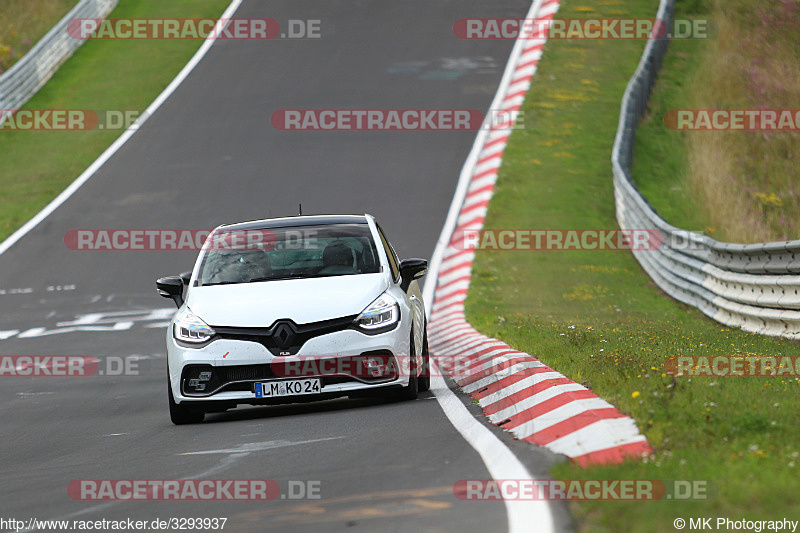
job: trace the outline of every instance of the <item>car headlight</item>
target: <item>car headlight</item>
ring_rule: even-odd
[[[210,327],[201,319],[187,308],[179,312],[175,319],[173,332],[176,340],[194,344],[198,344],[206,342],[215,335],[215,331]]]
[[[395,299],[385,293],[375,300],[356,318],[355,322],[358,327],[369,331],[391,327],[398,323],[400,317],[399,306]]]

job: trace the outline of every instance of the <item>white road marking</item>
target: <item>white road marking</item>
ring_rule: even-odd
[[[107,324],[120,322],[119,318],[123,318],[127,321],[150,321],[170,319],[176,310],[175,308],[160,308],[158,309],[124,311],[100,313],[94,313],[83,315],[78,315],[78,318],[72,321],[58,322],[56,326],[61,327],[95,324]]]
[[[431,376],[433,391],[447,417],[462,436],[481,456],[491,476],[495,479],[532,479],[531,474],[517,458],[494,434],[471,415],[460,401],[449,389],[441,375]],[[431,315],[437,281],[449,242],[462,211],[479,156],[491,133],[490,129],[482,129],[478,133],[460,174],[457,186],[444,224],[431,259],[423,292],[427,315]],[[554,529],[554,521],[548,501],[505,501],[509,533],[528,531],[533,527],[540,533],[551,533]],[[506,94],[516,72],[516,66],[525,46],[525,39],[516,39],[499,86],[489,109],[502,109]],[[544,0],[534,0],[525,19],[535,19],[539,12]],[[455,264],[461,263],[464,259],[460,256]],[[470,273],[466,267],[463,272]],[[459,271],[458,276],[464,275]]]
[[[68,199],[106,163],[128,140],[139,128],[127,129],[108,149],[67,188],[47,206],[24,225],[0,244],[0,256],[4,253],[45,219]],[[145,111],[137,124],[140,128],[148,118],[154,114],[157,110],[181,84],[207,53],[219,32],[216,27],[191,59],[169,85]],[[113,501],[92,506],[70,514],[60,517],[61,520],[92,513],[115,506],[120,502]],[[242,0],[233,0],[219,19],[226,20],[231,18],[240,5]],[[110,295],[107,301],[111,301],[114,295]]]
[[[26,294],[34,293],[34,288],[13,288],[11,289],[0,289],[0,295]]]
[[[164,321],[166,322],[157,322],[149,324],[147,324],[143,327],[148,328],[164,328],[168,327],[170,323],[169,321]]]
[[[243,444],[237,446],[232,448],[193,452],[188,452],[175,454],[180,456],[197,455],[226,454],[233,454],[248,453],[270,449],[332,440],[341,439],[345,437],[339,436],[337,437],[332,437],[299,441],[278,440]]]
[[[35,327],[27,330],[20,334],[17,338],[31,338],[41,336],[47,329],[43,327]]]
[[[97,323],[104,315],[97,313],[93,314],[79,315],[79,318],[75,320],[66,322],[60,322],[56,325],[60,327],[73,326]]]
[[[511,479],[534,479],[527,469],[511,451],[486,427],[475,418],[449,388],[437,371],[431,377],[431,387],[445,414],[456,429],[469,444],[479,453],[491,476],[494,480]],[[517,532],[530,531],[534,523],[537,533],[551,533],[554,529],[553,519],[548,502],[537,500],[529,501],[521,500],[517,501],[505,500],[508,522],[508,532]]]
[[[204,57],[215,41],[222,23],[218,21],[214,29],[205,40],[196,53],[172,81],[139,117],[134,127],[128,129],[107,149],[74,181],[60,194],[44,208],[19,229],[0,244],[0,256],[37,226],[74,194],[85,183],[130,139],[175,91]],[[230,18],[240,5],[242,0],[232,0],[219,20],[223,21]]]
[[[250,452],[243,452],[234,454],[227,455],[220,460],[217,464],[202,472],[188,477],[188,479],[207,479],[220,473],[221,472],[226,470],[239,460],[250,455]]]
[[[68,284],[70,285],[62,285],[48,286],[46,289],[47,292],[56,292],[69,291],[76,290],[76,285],[72,284]]]
[[[137,361],[144,360],[149,360],[162,359],[166,358],[166,354],[158,353],[149,355],[139,354],[132,354],[123,358],[129,360]]]
[[[76,332],[93,332],[126,331],[132,328],[135,323],[131,321],[117,322],[110,326],[78,326],[61,328],[49,330],[43,327],[39,327],[31,328],[18,335],[18,338],[33,338],[52,335]]]
[[[28,294],[32,294],[36,292],[35,288],[27,287],[26,288],[22,288],[0,289],[0,296],[7,295]],[[47,286],[45,290],[47,292],[56,292],[71,291],[76,289],[76,287],[73,283],[69,285],[63,285]]]
[[[77,316],[74,320],[58,322],[53,330],[43,326],[32,327],[20,332],[20,330],[12,330],[0,331],[0,340],[4,340],[17,335],[18,339],[35,338],[59,334],[78,332],[104,332],[129,331],[136,323],[147,322],[153,322],[149,324],[142,324],[146,328],[166,328],[169,322],[163,320],[171,318],[175,311],[174,307],[153,309],[84,314]],[[53,310],[46,316],[50,318],[56,314]]]
[[[14,330],[0,330],[0,340],[4,340],[9,338],[12,337],[21,331],[17,329]]]

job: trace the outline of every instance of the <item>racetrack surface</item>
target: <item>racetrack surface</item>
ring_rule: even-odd
[[[168,421],[164,328],[172,303],[155,295],[154,279],[191,269],[196,252],[72,251],[63,244],[66,231],[85,228],[210,229],[221,223],[295,214],[300,202],[305,214],[370,212],[380,220],[401,257],[430,257],[475,132],[280,132],[269,123],[273,112],[280,109],[487,109],[500,79],[513,41],[463,41],[453,36],[452,22],[463,17],[524,17],[530,2],[518,0],[496,2],[305,0],[262,2],[244,1],[236,18],[320,19],[323,39],[217,42],[193,72],[152,118],[69,200],[0,257],[0,355],[87,355],[99,359],[105,375],[83,378],[3,377],[0,395],[0,517],[88,519],[198,517],[227,517],[227,531],[503,531],[507,522],[503,502],[460,502],[451,490],[458,480],[490,478],[481,458],[457,433],[430,392],[407,404],[341,400],[302,405],[242,409],[208,416],[204,425],[176,427]],[[255,502],[80,502],[67,496],[67,484],[76,479],[185,479],[275,479],[286,494],[290,480],[318,482],[321,500]],[[543,475],[554,458],[541,449],[510,443],[532,474]],[[109,362],[138,355],[138,375],[108,376]]]

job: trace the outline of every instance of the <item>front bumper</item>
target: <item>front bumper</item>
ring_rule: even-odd
[[[402,320],[393,330],[384,333],[368,335],[354,329],[346,329],[315,337],[306,341],[294,356],[276,356],[264,345],[253,340],[218,338],[198,348],[188,347],[175,341],[170,324],[166,337],[170,382],[175,403],[215,404],[222,410],[241,404],[258,405],[315,401],[373,391],[383,388],[394,388],[408,385],[408,357],[397,354],[409,354],[409,325]],[[321,388],[320,393],[270,398],[257,397],[255,384],[273,382],[288,379],[302,379],[319,376]],[[387,367],[378,372],[368,369],[367,359],[388,362]]]

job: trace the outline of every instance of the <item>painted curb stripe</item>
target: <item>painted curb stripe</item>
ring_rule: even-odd
[[[600,463],[616,463],[653,452],[633,420],[583,386],[575,383],[530,355],[513,349],[501,341],[481,335],[465,320],[464,305],[470,284],[475,251],[458,249],[455,235],[460,231],[482,229],[510,132],[506,129],[496,128],[479,136],[463,170],[453,202],[431,263],[431,279],[425,286],[425,298],[429,313],[429,341],[431,352],[441,361],[458,362],[454,377],[462,389],[476,399],[490,421],[512,433],[515,437],[565,455],[582,466]],[[540,38],[518,40],[516,45],[523,48],[516,56],[516,65],[507,69],[492,108],[515,114],[520,109],[538,67],[546,39],[542,34]],[[552,20],[559,7],[559,0],[543,1],[535,18],[540,21]]]

